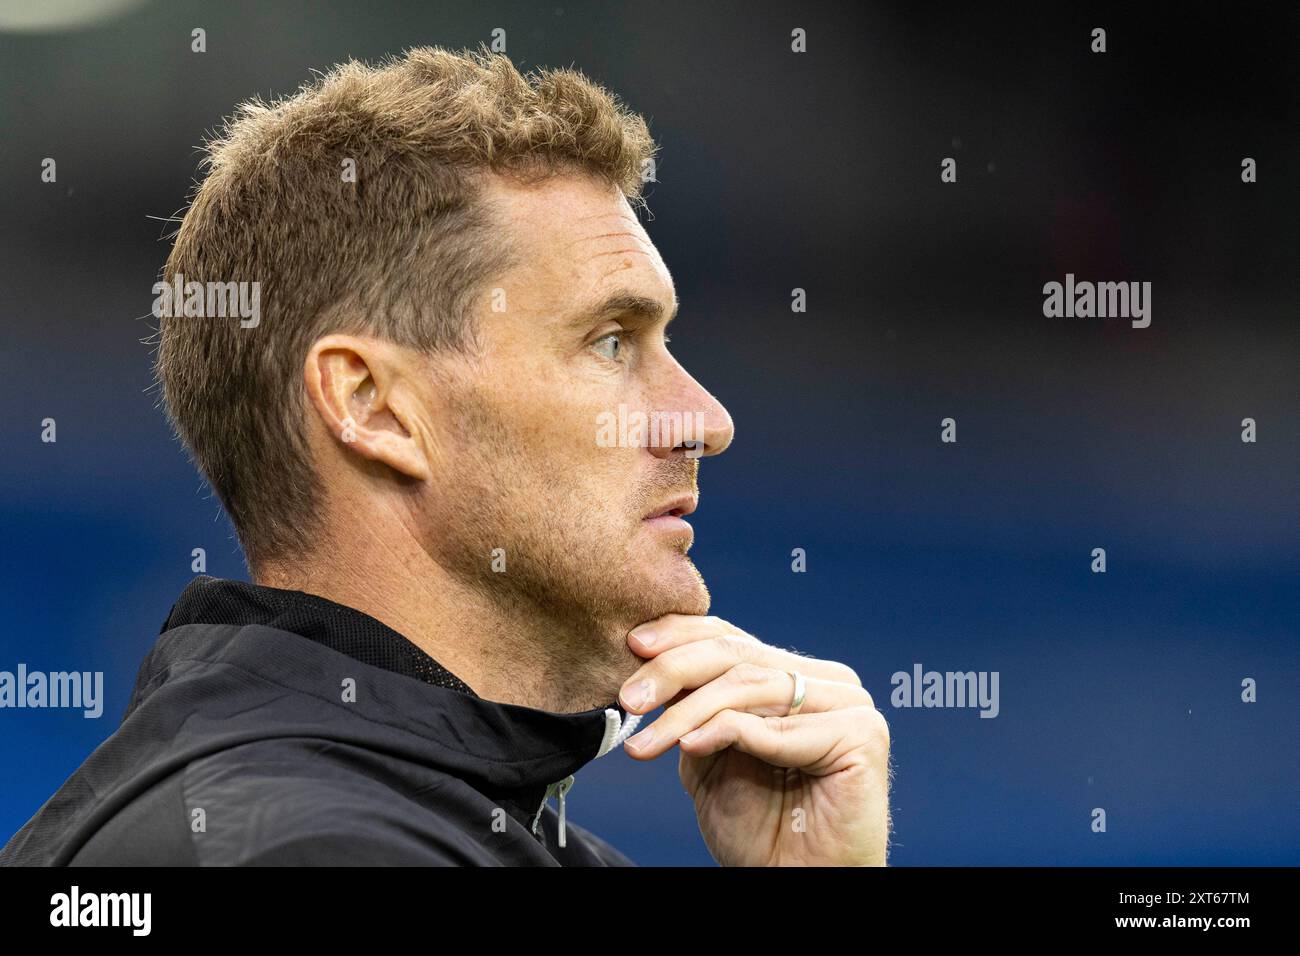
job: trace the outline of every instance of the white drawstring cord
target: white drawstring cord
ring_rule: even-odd
[[[623,743],[635,730],[644,715],[628,714],[624,722],[618,709],[608,708],[605,712],[606,727],[604,737],[596,755],[597,759]]]
[[[619,746],[635,731],[644,716],[631,714],[623,721],[619,711],[613,708],[605,710],[606,731],[596,757],[602,756]],[[551,795],[558,798],[558,843],[561,848],[566,847],[566,795],[573,787],[575,779],[571,774],[563,780],[549,785],[539,807],[532,826],[532,832],[536,835],[542,814]]]

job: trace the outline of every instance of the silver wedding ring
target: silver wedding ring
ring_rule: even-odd
[[[793,716],[799,713],[804,703],[806,690],[806,681],[803,675],[799,671],[792,670],[788,671],[794,680],[794,692],[788,715]]]

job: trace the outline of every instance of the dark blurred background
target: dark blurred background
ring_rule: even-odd
[[[247,578],[232,530],[168,431],[151,385],[152,288],[196,172],[197,144],[243,98],[292,92],[312,71],[417,45],[476,46],[501,27],[520,67],[576,65],[646,115],[663,149],[646,226],[673,271],[682,305],[672,350],[733,413],[738,437],[727,455],[703,463],[695,555],[721,615],[768,641],[852,664],[892,725],[896,864],[1300,864],[1300,588],[1300,267],[1298,16],[1289,5],[1027,6],[1013,14],[954,4],[748,3],[126,2],[94,4],[102,19],[52,30],[48,18],[81,2],[49,5],[0,3],[0,303],[4,413],[0,417],[0,669],[105,671],[106,712],[0,710],[0,843],[18,828],[118,723],[139,665],[203,546],[211,575]],[[710,864],[671,755],[643,766],[617,753],[582,770],[568,812],[643,864]],[[1000,672],[1000,716],[981,720],[975,710],[891,708],[891,673],[924,668]],[[1153,323],[1044,317],[1042,286],[1070,272],[1080,279],[1153,282]],[[957,419],[958,443],[939,443],[942,418]],[[958,183],[940,183],[942,158],[958,160]],[[1092,548],[1107,549],[1108,573],[1090,573]],[[1090,53],[1092,28],[1107,29],[1107,53]],[[57,184],[40,181],[42,158],[57,159]],[[806,548],[808,572],[791,573],[791,549]],[[807,289],[808,312],[791,313],[792,288]],[[1258,183],[1241,182],[1242,158],[1258,161]],[[1258,421],[1258,443],[1239,440],[1244,417]],[[807,30],[807,53],[791,53],[791,29]],[[1258,703],[1240,701],[1244,677],[1258,681]],[[1092,808],[1107,810],[1107,833],[1091,832]],[[57,444],[39,440],[44,418],[57,420]],[[206,30],[207,53],[191,53],[191,30]],[[46,29],[20,28],[44,9]]]

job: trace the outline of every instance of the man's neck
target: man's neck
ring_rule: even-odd
[[[311,561],[293,566],[277,565],[257,570],[255,583],[310,593],[361,611],[397,631],[457,676],[484,699],[564,713],[583,711],[612,703],[623,681],[634,672],[640,661],[615,634],[598,634],[596,625],[577,625],[554,619],[535,607],[511,605],[462,582],[422,554],[421,559],[394,562],[392,552],[384,555],[385,564],[367,562],[364,555],[349,555],[345,560],[331,549],[332,563],[322,567]],[[385,567],[383,575],[350,573],[353,568]]]

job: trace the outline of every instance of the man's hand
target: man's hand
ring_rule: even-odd
[[[644,713],[667,704],[659,719],[626,741],[627,752],[637,759],[650,760],[679,744],[679,777],[695,802],[700,832],[717,863],[727,866],[786,865],[885,865],[888,836],[889,734],[887,724],[853,670],[842,663],[807,658],[763,643],[719,618],[670,614],[638,626],[629,634],[629,646],[648,661],[623,685],[619,702],[631,713]],[[806,697],[799,714],[788,717],[794,690],[793,669],[806,677]]]

